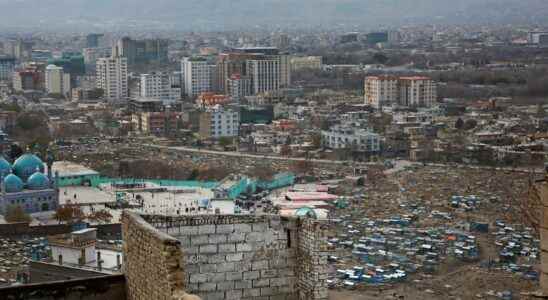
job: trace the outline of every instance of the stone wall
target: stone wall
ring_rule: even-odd
[[[153,299],[164,300],[181,299],[185,296],[184,287],[184,276],[181,258],[182,260],[181,244],[178,240],[168,235],[157,230],[147,223],[138,215],[124,211],[122,218],[122,229],[124,245],[123,247],[124,255],[124,271],[127,281],[127,300],[148,300]]]
[[[177,239],[182,247],[184,254],[184,280],[187,290],[200,296],[205,300],[230,299],[300,299],[304,300],[327,299],[327,256],[323,224],[319,221],[309,219],[283,218],[277,215],[252,216],[238,215],[211,215],[207,216],[183,216],[179,217],[151,216],[142,217],[154,227]]]

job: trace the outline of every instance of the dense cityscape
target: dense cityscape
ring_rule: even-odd
[[[255,5],[214,22],[220,13],[239,4],[221,4],[200,20],[195,2],[182,15],[196,22],[182,25],[175,12],[163,12],[167,7],[146,8],[165,17],[160,23],[129,8],[117,18],[104,11],[97,19],[90,14],[109,5],[78,0],[64,8],[91,10],[62,19],[53,15],[17,22],[18,14],[32,10],[28,0],[13,4],[0,0],[0,11],[14,10],[0,25],[0,91],[0,299],[111,299],[115,300],[182,299],[186,300],[447,299],[542,299],[548,296],[548,164],[548,25],[542,24],[548,4],[528,0],[529,19],[508,2],[477,20],[481,6],[462,6],[455,14],[435,3],[409,9],[409,15],[396,21],[380,2],[372,7],[379,19],[358,20],[364,5],[344,0],[330,18],[329,1],[319,1],[317,11],[299,17],[282,3],[264,2],[264,19],[257,18]],[[235,18],[248,12],[250,23]],[[293,7],[297,10],[310,3],[304,0]],[[35,11],[48,11],[39,4]]]

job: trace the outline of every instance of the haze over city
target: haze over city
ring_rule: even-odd
[[[548,2],[544,0],[232,0],[0,0],[0,300],[379,300],[548,299],[548,31]]]

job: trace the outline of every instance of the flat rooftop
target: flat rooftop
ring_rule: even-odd
[[[80,164],[68,161],[55,161],[52,166],[53,174],[58,171],[60,177],[75,176],[95,175],[99,175],[98,172]]]

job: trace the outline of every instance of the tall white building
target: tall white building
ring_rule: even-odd
[[[50,94],[56,94],[65,95],[70,92],[70,74],[64,73],[63,68],[55,65],[48,65],[45,70],[45,87],[46,91]]]
[[[381,76],[369,76],[365,78],[364,91],[365,104],[369,105],[378,109],[387,106],[396,105],[414,107],[430,107],[435,103],[437,95],[435,82],[428,77],[417,76],[411,77]]]
[[[256,94],[279,89],[282,79],[280,67],[280,60],[276,59],[263,59],[259,60],[247,60],[247,73],[250,78],[251,82],[251,90],[253,94]]]
[[[105,98],[109,100],[125,100],[128,96],[128,83],[127,62],[127,58],[123,57],[113,57],[109,58],[100,58],[97,60],[96,69],[97,74],[96,78],[97,88],[103,89]]]
[[[368,76],[365,80],[364,94],[365,96],[365,103],[373,107],[378,108],[391,105],[394,103],[397,103],[399,95],[399,81],[397,77],[393,76]]]
[[[140,96],[146,98],[151,99],[162,100],[165,104],[174,102],[181,99],[181,90],[180,86],[172,85],[172,78],[171,74],[162,72],[146,74],[141,74],[140,79]]]
[[[211,67],[208,63],[206,59],[198,57],[194,57],[190,58],[183,58],[181,65],[181,71],[182,73],[185,91],[185,95],[191,97],[195,97],[199,95],[204,92],[208,92],[212,90],[212,80]]]

